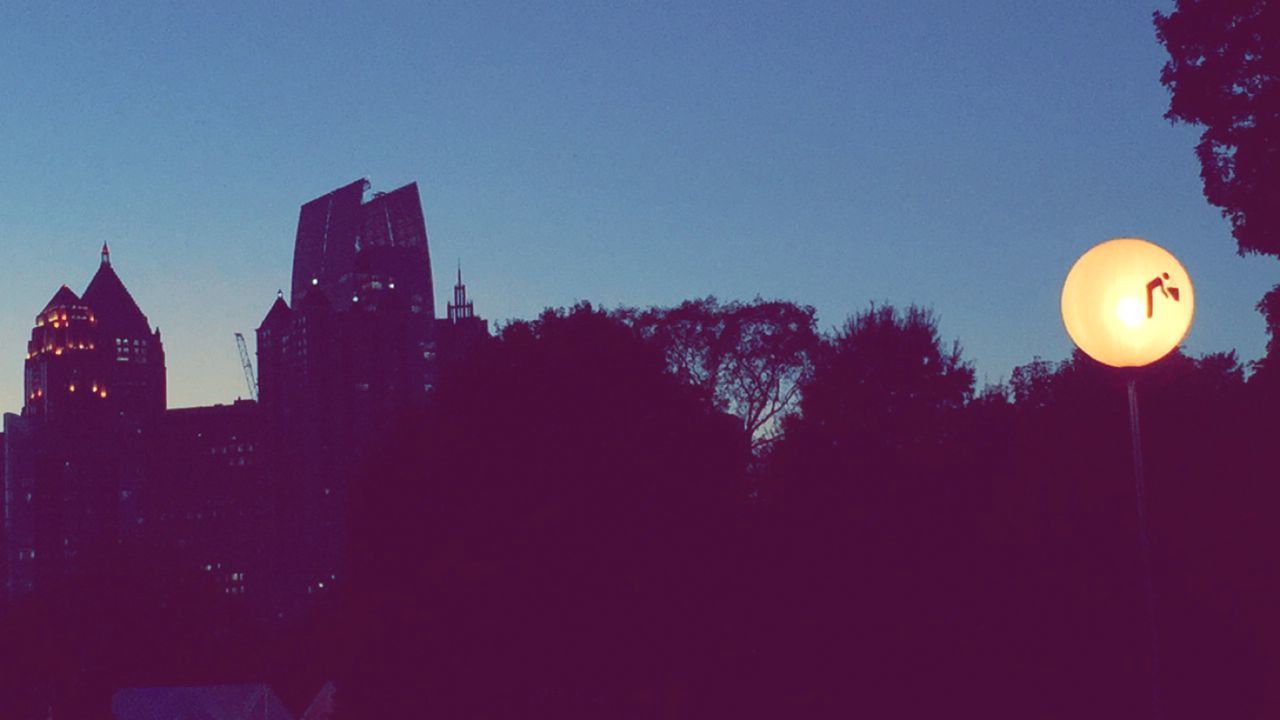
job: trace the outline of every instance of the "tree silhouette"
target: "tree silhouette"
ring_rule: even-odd
[[[1253,367],[1254,373],[1250,381],[1260,394],[1267,396],[1272,403],[1280,399],[1280,284],[1263,296],[1258,306],[1267,322],[1268,340],[1264,357],[1254,362]]]
[[[662,350],[671,373],[700,391],[716,408],[740,418],[758,453],[766,449],[779,435],[782,421],[798,408],[800,387],[812,373],[813,355],[819,344],[813,308],[783,301],[766,301],[758,298],[749,303],[733,302],[721,305],[714,297],[685,302],[675,307],[623,313],[644,338]]]
[[[1137,377],[1153,548],[1164,709],[1168,718],[1263,717],[1273,714],[1264,698],[1266,649],[1274,640],[1276,623],[1262,607],[1275,602],[1276,571],[1268,565],[1266,548],[1277,542],[1271,525],[1253,509],[1276,503],[1271,460],[1259,437],[1277,430],[1244,382],[1243,370],[1232,352],[1192,358],[1178,351],[1147,368],[1119,370],[1101,365],[1079,352],[1063,363],[1036,362],[1014,371],[1015,403],[1003,426],[1002,449],[1009,463],[988,465],[1002,511],[991,518],[1006,540],[1003,565],[1018,577],[1001,600],[1010,608],[1009,641],[1019,644],[1024,662],[1014,670],[1022,686],[1036,690],[1016,699],[1022,714],[1042,717],[1143,716],[1147,702],[1149,642],[1133,498],[1125,382]]]
[[[1157,12],[1153,15],[1158,37],[1171,55],[1161,72],[1161,82],[1172,92],[1167,119],[1205,126],[1196,153],[1201,162],[1206,198],[1230,220],[1241,253],[1253,252],[1280,256],[1280,120],[1280,49],[1275,28],[1280,26],[1280,4],[1266,0],[1177,0],[1174,11],[1167,15]]]
[[[802,387],[801,416],[787,426],[787,433],[806,436],[847,456],[863,467],[880,462],[913,464],[941,460],[938,453],[953,418],[972,394],[975,371],[963,358],[958,342],[946,349],[940,340],[936,320],[931,311],[912,305],[902,312],[889,305],[874,306],[855,315],[824,347],[811,380]]]
[[[618,320],[586,304],[507,327],[439,383],[427,406],[399,422],[367,476],[357,484],[348,621],[359,630],[350,655],[354,663],[339,685],[338,705],[344,717],[414,716],[432,710],[448,717],[627,716],[702,706],[725,687],[715,656],[727,645],[738,511],[749,444],[744,432],[664,371],[664,357]]]
[[[1257,253],[1280,257],[1280,44],[1280,3],[1269,0],[1177,0],[1172,14],[1154,13],[1157,36],[1171,56],[1161,71],[1161,81],[1171,92],[1168,120],[1204,126],[1197,150],[1206,199],[1228,217],[1240,254]],[[1280,285],[1275,286],[1258,305],[1268,321],[1270,340],[1265,370],[1280,364],[1276,346],[1280,333]]]
[[[972,575],[982,576],[978,533],[973,530],[968,469],[952,464],[964,402],[972,391],[973,373],[956,347],[942,345],[932,313],[913,306],[901,312],[890,306],[874,306],[852,318],[822,349],[811,380],[804,385],[799,415],[787,420],[784,435],[770,459],[755,543],[758,613],[762,620],[757,637],[761,716],[847,717],[861,713],[877,717],[925,717],[990,687],[972,676],[991,665],[977,662],[973,650],[982,646],[989,619],[974,601]],[[919,684],[929,687],[928,694],[911,691]]]
[[[1060,363],[1037,359],[1014,370],[1009,384],[973,397],[973,370],[928,310],[873,305],[802,353],[813,311],[783,303],[720,304],[709,298],[666,310],[605,312],[585,304],[510,325],[447,362],[426,403],[383,417],[351,487],[348,568],[306,623],[256,633],[210,576],[176,550],[110,546],[84,564],[90,572],[8,609],[0,626],[0,718],[72,717],[108,718],[110,692],[127,685],[269,681],[297,710],[330,678],[342,720],[372,717],[931,717],[957,713],[996,718],[1138,717],[1149,708],[1147,616],[1134,511],[1125,382],[1137,378],[1143,427],[1166,712],[1169,718],[1272,717],[1280,713],[1280,679],[1272,658],[1280,640],[1280,576],[1272,556],[1280,541],[1274,447],[1280,424],[1256,373],[1248,379],[1234,352],[1192,357],[1178,350],[1148,368],[1117,371],[1078,353]],[[749,435],[750,397],[782,399],[787,393],[749,394],[774,381],[800,385],[769,452],[753,454]]]

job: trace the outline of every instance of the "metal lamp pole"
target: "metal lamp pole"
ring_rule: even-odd
[[[1134,471],[1141,561],[1143,565],[1148,618],[1150,627],[1150,665],[1152,716],[1155,720],[1162,718],[1159,676],[1159,639],[1158,635],[1151,546],[1148,526],[1146,497],[1139,413],[1135,379],[1131,376],[1127,381],[1127,390],[1133,465]]]

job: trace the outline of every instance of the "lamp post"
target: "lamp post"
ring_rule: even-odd
[[[1135,238],[1118,238],[1096,245],[1081,256],[1068,273],[1061,295],[1061,312],[1068,334],[1079,348],[1097,361],[1118,368],[1137,368],[1151,364],[1176,348],[1189,330],[1194,314],[1194,291],[1187,271],[1172,254],[1154,243]],[[1143,566],[1151,640],[1150,665],[1153,718],[1160,718],[1159,649],[1138,405],[1135,379],[1131,374],[1126,382],[1141,558]]]

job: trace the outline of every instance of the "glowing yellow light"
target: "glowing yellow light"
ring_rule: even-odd
[[[1064,324],[1074,343],[1096,360],[1115,367],[1136,367],[1149,364],[1169,353],[1182,341],[1190,327],[1194,313],[1194,291],[1187,271],[1171,253],[1150,242],[1135,238],[1119,238],[1099,244],[1080,257],[1070,270],[1062,290],[1061,307]]]
[[[105,399],[107,396],[107,391],[104,389],[100,391],[100,397]]]
[[[1116,305],[1116,315],[1124,325],[1130,328],[1136,328],[1140,326],[1143,320],[1144,310],[1143,302],[1137,298],[1131,297],[1124,297],[1119,300]]]
[[[76,391],[76,387],[74,384],[70,384],[68,389],[70,390],[68,391],[73,393]]]

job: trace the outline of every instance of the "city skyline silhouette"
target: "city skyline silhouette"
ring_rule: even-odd
[[[266,6],[238,1],[211,6],[24,6],[0,22],[0,320],[0,717],[4,720],[375,720],[379,718],[1006,718],[1280,718],[1280,531],[1275,438],[1280,432],[1280,229],[1278,0],[1155,0],[1154,6],[908,0],[515,5],[491,0]]]
[[[1183,258],[1205,301],[1187,344],[1192,353],[1236,349],[1246,362],[1262,354],[1264,323],[1252,307],[1270,284],[1270,260],[1234,256],[1226,223],[1203,200],[1194,156],[1195,132],[1162,119],[1168,95],[1156,81],[1163,58],[1146,8],[1092,5],[1039,17],[1040,9],[973,6],[827,3],[799,11],[767,6],[589,10],[561,4],[515,12],[497,5],[405,7],[384,14],[336,8],[322,20],[289,11],[278,17],[247,5],[213,17],[194,9],[145,11],[96,9],[67,17],[49,9],[26,8],[3,28],[6,167],[24,169],[0,176],[0,232],[7,258],[0,266],[0,348],[20,347],[40,304],[62,283],[87,283],[101,242],[111,243],[124,279],[168,337],[173,406],[195,406],[247,396],[232,334],[248,333],[277,289],[286,288],[297,203],[361,176],[383,191],[417,180],[437,262],[448,268],[461,261],[475,300],[499,323],[586,300],[610,307],[670,305],[695,297],[786,299],[814,306],[827,329],[873,301],[932,306],[977,362],[980,381],[998,382],[1032,358],[1063,359],[1071,348],[1056,319],[1056,292],[1073,258],[1107,237],[1146,236]],[[0,351],[0,409],[20,408],[20,354]],[[327,104],[322,87],[349,88],[343,103]]]

